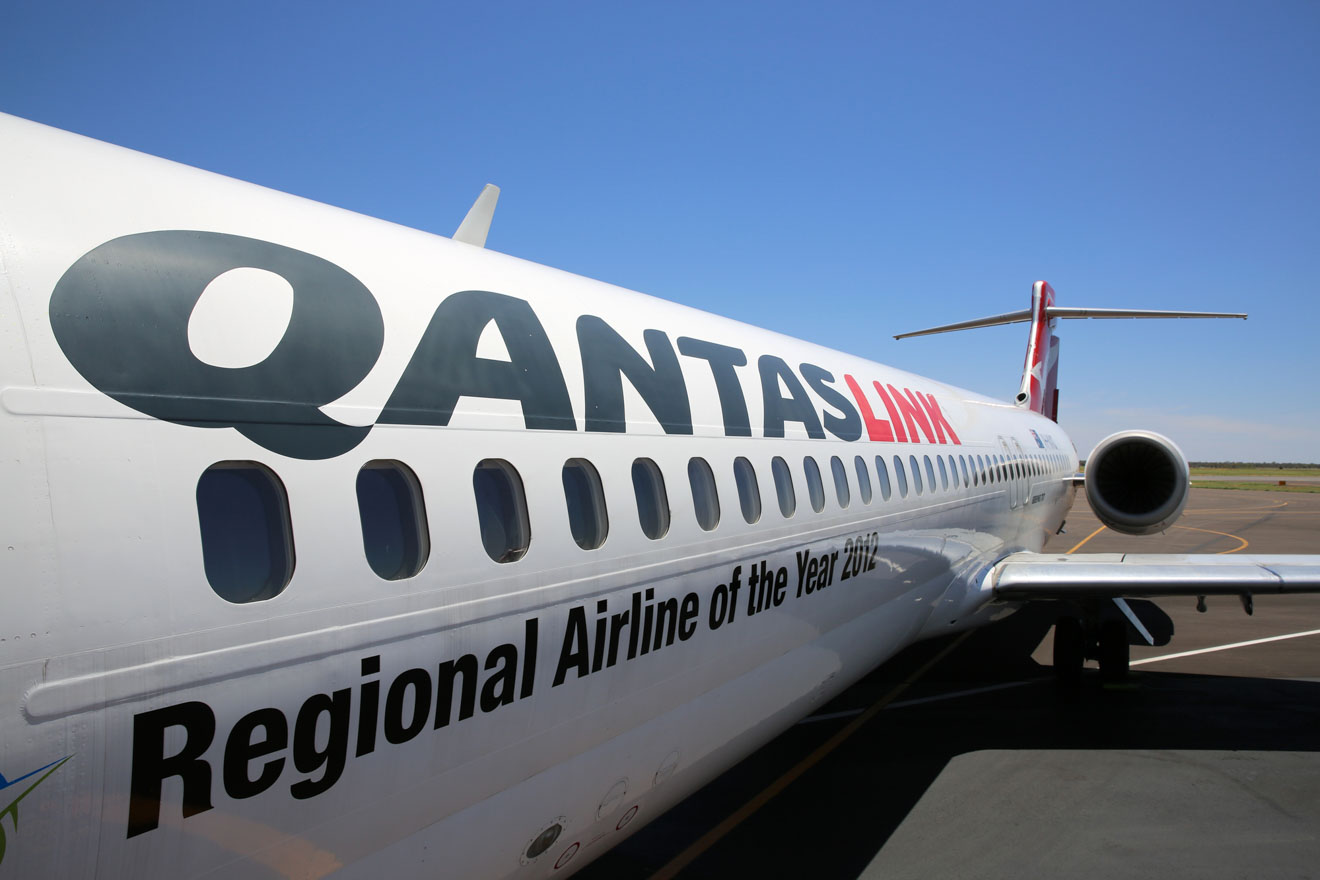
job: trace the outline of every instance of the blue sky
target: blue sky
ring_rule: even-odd
[[[212,3],[79,3],[14,0],[0,32],[0,110],[421,229],[450,235],[485,181],[503,187],[489,247],[717,312],[1007,399],[1016,391],[1026,339],[1025,325],[896,342],[893,333],[1026,307],[1034,279],[1049,279],[1064,305],[1250,311],[1250,321],[1063,323],[1060,419],[1084,455],[1107,432],[1137,426],[1168,432],[1192,459],[1320,460],[1320,5],[1313,2],[903,3]]]

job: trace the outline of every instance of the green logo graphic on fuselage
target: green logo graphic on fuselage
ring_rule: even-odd
[[[16,797],[11,800],[0,812],[0,864],[3,863],[7,848],[7,837],[3,820],[7,816],[12,820],[14,831],[18,830],[18,807],[21,801],[73,756],[70,755],[21,776],[13,780],[8,780],[0,774],[0,792],[4,792],[14,786],[33,777],[38,777]]]

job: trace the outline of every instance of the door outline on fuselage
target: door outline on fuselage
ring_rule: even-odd
[[[1032,497],[1032,476],[1027,456],[1017,438],[1011,438],[1013,446],[1017,451],[1018,475],[1020,482],[1019,493],[1023,508],[1028,506]]]
[[[1014,471],[1014,465],[1013,456],[1007,440],[1002,434],[997,437],[1004,461],[1002,471],[1005,480],[1010,507],[1010,509],[1016,509],[1018,505],[1018,492],[1017,481]]]

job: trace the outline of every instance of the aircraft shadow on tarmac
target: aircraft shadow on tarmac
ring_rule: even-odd
[[[1125,683],[1101,686],[1097,670],[1087,670],[1077,690],[1057,689],[1050,670],[1030,657],[1052,625],[1058,611],[1041,602],[971,635],[894,703],[685,868],[679,878],[743,876],[857,878],[955,757],[985,750],[1174,751],[1320,751],[1320,683],[1280,679],[1194,675],[1134,669]],[[850,721],[848,717],[795,726],[579,874],[585,878],[646,878],[761,791]],[[817,714],[844,712],[870,706],[950,643],[947,638],[907,648]],[[1140,603],[1138,615],[1160,644],[1172,636],[1172,622],[1152,603]],[[1031,683],[908,705],[907,701],[1017,682]],[[946,834],[957,835],[959,824],[978,822],[975,802],[964,816],[950,816]],[[1059,803],[1060,812],[1075,806]]]

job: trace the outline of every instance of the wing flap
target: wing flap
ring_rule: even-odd
[[[1202,554],[1093,554],[1057,555],[1022,552],[1010,555],[991,568],[984,581],[997,599],[1008,601],[1094,597],[1148,598],[1162,596],[1262,594],[1300,592],[1320,592],[1320,555],[1255,555],[1233,556]]]

